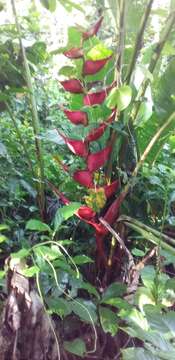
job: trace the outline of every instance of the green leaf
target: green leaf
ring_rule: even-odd
[[[83,340],[79,338],[76,339],[72,341],[66,341],[63,343],[64,347],[64,349],[68,351],[69,352],[81,357],[84,357],[86,352],[86,348],[85,344]]]
[[[117,320],[118,322],[118,318],[116,314],[116,313],[109,309],[105,307],[100,306],[99,308],[99,312],[101,325],[105,333],[109,333],[108,332],[113,336],[115,336],[118,330],[118,325]]]
[[[75,0],[74,1],[70,0],[59,0],[59,1],[64,8],[69,12],[70,12],[74,9],[78,10],[79,11],[84,12],[83,7],[82,9],[81,5],[75,3]]]
[[[116,107],[117,107],[119,111],[121,111],[128,107],[129,103],[130,104],[132,96],[132,91],[130,87],[126,85],[124,85],[119,88],[113,88],[109,94],[106,100],[106,104],[108,108],[112,109]]]
[[[67,77],[76,77],[77,73],[76,68],[77,67],[71,66],[66,65],[68,66],[63,66],[59,71],[59,75],[63,75]]]
[[[27,268],[22,271],[23,275],[27,277],[32,277],[38,273],[40,269],[38,268],[40,267],[34,266]]]
[[[9,228],[9,226],[5,224],[0,224],[0,231],[8,230]]]
[[[7,237],[5,235],[1,235],[0,233],[0,243],[2,243],[6,241],[7,241]]]
[[[67,220],[74,215],[76,211],[80,208],[81,204],[82,203],[75,202],[73,202],[68,205],[63,206],[63,207],[58,209],[55,215],[54,224],[54,228],[56,232],[60,226],[61,225],[63,221]]]
[[[25,229],[30,230],[41,232],[51,232],[51,228],[46,224],[36,219],[31,219],[27,222],[26,227],[27,228]]]
[[[141,250],[137,248],[133,248],[135,249],[132,249],[132,254],[135,256],[139,257],[143,257],[145,255],[145,251]]]
[[[129,348],[122,350],[122,359],[125,360],[158,360],[157,355],[156,357],[150,352],[142,348],[136,347],[138,348]]]
[[[69,307],[69,302],[64,299],[60,298],[56,298],[48,297],[50,298],[46,298],[46,302],[49,308],[49,312],[50,314],[54,313],[58,315],[63,318],[64,317],[70,314],[71,312],[72,311],[70,305]]]
[[[78,255],[74,257],[73,258],[74,262],[78,265],[82,265],[88,263],[93,263],[93,260],[89,257],[85,255]]]
[[[113,52],[109,49],[106,48],[103,43],[100,43],[98,44],[93,47],[88,51],[86,56],[88,57],[86,58],[94,61],[97,60],[101,60],[107,58],[111,56]]]
[[[70,306],[71,306],[73,312],[80,317],[81,320],[87,322],[87,323],[91,323],[93,319],[94,323],[98,322],[97,321],[96,306],[92,301],[80,299],[81,298],[77,298],[75,303],[73,300]]]
[[[53,246],[51,247],[44,245],[40,245],[42,246],[35,246],[33,250],[35,254],[41,257],[46,259],[53,260],[57,258],[62,255],[58,247],[57,246]]]
[[[141,272],[141,278],[143,283],[147,288],[152,289],[153,287],[154,286],[156,273],[154,267],[150,265],[149,265],[145,267],[144,267],[142,271]]]
[[[111,298],[107,300],[103,301],[102,299],[101,303],[104,303],[110,305],[119,309],[121,309],[130,310],[131,308],[131,304],[130,304],[125,300],[122,299],[118,297],[114,297],[116,298]]]
[[[54,12],[56,8],[56,0],[40,0],[43,6],[48,10],[52,12]]]
[[[30,249],[22,248],[24,249],[22,249],[15,253],[11,253],[11,258],[15,258],[20,259],[27,257],[30,253]]]
[[[5,271],[1,270],[0,271],[0,279],[3,279],[5,276]]]
[[[107,300],[112,299],[115,297],[122,296],[125,292],[127,288],[126,285],[118,282],[114,282],[116,283],[112,283],[105,291],[102,297],[102,302],[106,302]]]

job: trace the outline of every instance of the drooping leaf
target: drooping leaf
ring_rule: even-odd
[[[81,204],[82,203],[74,202],[67,205],[66,205],[63,207],[58,209],[55,215],[54,224],[55,231],[57,231],[59,227],[62,223],[63,221],[67,220],[74,215],[79,208],[80,208]]]
[[[74,262],[78,265],[81,265],[89,263],[93,263],[93,260],[89,257],[85,255],[77,255],[73,257]]]
[[[52,12],[54,12],[56,8],[56,0],[40,0],[43,6],[48,10]]]
[[[105,291],[102,297],[102,302],[106,302],[107,300],[114,299],[116,297],[122,296],[125,293],[126,289],[126,285],[118,282],[115,282],[108,286],[108,287]]]
[[[63,345],[65,350],[66,350],[71,353],[81,357],[84,357],[86,352],[86,348],[85,344],[83,340],[79,338],[76,339],[72,341],[64,341]]]
[[[23,270],[22,272],[24,276],[28,277],[32,277],[36,275],[39,271],[40,270],[38,266],[34,265],[35,266],[32,266]]]
[[[41,232],[51,232],[51,228],[46,224],[36,219],[31,219],[27,222],[26,227],[26,229],[29,230]]]
[[[115,336],[118,330],[118,318],[115,312],[105,307],[101,306],[99,308],[99,312],[101,325],[105,333],[109,333],[113,336]]]
[[[124,85],[119,88],[113,88],[109,94],[106,100],[106,105],[111,109],[115,108],[116,107],[121,111],[128,107],[129,103],[130,104],[132,96],[132,92],[131,88],[127,85]]]

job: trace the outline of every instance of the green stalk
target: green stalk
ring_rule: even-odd
[[[32,79],[24,46],[23,47],[21,28],[19,23],[15,5],[15,0],[11,0],[11,3],[14,16],[17,30],[20,44],[23,61],[25,75],[27,86],[29,90],[30,101],[31,105],[32,123],[34,133],[35,137],[35,144],[36,154],[38,169],[38,173],[37,175],[39,180],[39,184],[37,185],[38,195],[38,203],[40,211],[41,218],[44,219],[45,207],[45,188],[44,167],[42,151],[41,143],[39,137],[40,128],[38,115],[33,86],[32,83]]]
[[[120,196],[121,196],[123,202],[124,199],[127,195],[131,187],[133,186],[134,182],[134,178],[137,176],[138,172],[142,166],[151,150],[162,134],[172,123],[175,119],[175,112],[173,112],[161,127],[156,133],[153,137],[150,142],[147,146],[145,150],[141,156],[133,172],[132,173],[131,178],[125,186]]]
[[[165,29],[164,30],[161,37],[154,50],[152,55],[148,69],[148,70],[152,75],[154,71],[158,61],[159,60],[164,46],[172,29],[174,24],[175,24],[175,9],[168,17],[166,21]],[[151,80],[147,79],[143,82],[143,83],[139,91],[136,99],[136,103],[132,113],[131,116],[133,123],[134,123],[136,119],[142,103],[142,99],[144,96],[147,88]]]
[[[33,167],[28,151],[25,143],[23,139],[19,128],[16,120],[14,116],[8,103],[9,102],[5,102],[5,105],[8,113],[12,121],[17,135],[19,139],[19,141],[26,157],[30,171],[31,171],[33,178],[35,178],[35,175]]]
[[[117,86],[121,85],[122,79],[122,69],[123,59],[125,40],[125,31],[126,11],[126,0],[120,0],[119,3],[120,14],[119,29],[119,40],[118,51],[117,49],[118,56],[116,70],[116,74]],[[105,172],[107,179],[111,178],[112,169],[113,155],[113,151],[112,151],[109,157],[107,167]],[[111,133],[111,136],[109,142],[112,148],[113,149],[115,145],[117,137],[117,132],[114,128]],[[116,122],[119,116],[119,113],[117,113],[116,116]]]
[[[127,73],[126,78],[126,83],[130,84],[131,76],[135,67],[138,57],[143,45],[143,38],[147,24],[151,10],[152,6],[154,0],[150,0],[148,4],[141,20],[140,26],[139,30],[137,34],[135,46],[131,60]]]
[[[159,246],[160,242],[160,239],[158,238],[149,231],[149,232],[145,230],[141,227],[132,223],[126,221],[125,224],[129,227],[138,232],[146,239],[152,243],[158,246]],[[175,255],[175,248],[168,244],[163,241],[161,241],[161,244],[162,248],[174,255]]]
[[[122,221],[132,223],[136,225],[137,226],[139,226],[146,231],[153,234],[154,235],[158,238],[162,238],[164,241],[168,242],[173,245],[175,246],[175,239],[172,238],[161,232],[160,232],[157,230],[148,226],[141,222],[128,216],[122,215],[119,219],[118,221]]]

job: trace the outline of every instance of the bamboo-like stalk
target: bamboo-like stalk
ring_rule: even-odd
[[[125,221],[125,223],[127,226],[140,233],[150,242],[157,245],[158,247],[160,244],[160,239],[158,238],[149,231],[149,232],[143,229],[137,225],[136,225],[133,223],[132,223]],[[168,251],[172,254],[175,255],[175,248],[163,241],[161,241],[161,247]]]
[[[116,78],[117,86],[121,85],[122,79],[122,69],[123,59],[125,40],[125,31],[126,11],[126,0],[120,0],[119,3],[120,16],[119,25],[119,43],[117,53],[118,54],[116,70]],[[113,150],[110,155],[105,173],[107,180],[111,178],[112,169],[113,155]],[[117,132],[114,128],[111,133],[110,139],[109,142],[113,149],[115,145],[117,137]],[[118,119],[119,115],[118,111],[116,115],[116,120]]]
[[[162,51],[175,22],[175,9],[168,17],[168,18],[166,22],[165,28],[160,39],[155,48],[152,55],[148,69],[148,70],[152,75],[154,71],[158,61],[160,58]],[[144,97],[146,90],[151,80],[147,79],[143,82],[143,83],[139,91],[136,99],[136,103],[132,112],[131,116],[133,123],[134,123],[136,119],[142,102],[142,98]]]
[[[164,241],[168,242],[173,245],[175,245],[175,239],[174,239],[163,233],[137,220],[133,218],[128,216],[123,215],[118,219],[119,223],[121,220],[122,222],[124,221],[132,223],[138,226],[143,227],[141,228],[149,232],[150,232],[157,237],[161,237]]]
[[[24,153],[30,170],[34,179],[35,175],[32,163],[25,143],[22,136],[16,120],[7,101],[6,100],[5,104],[7,111],[11,119],[15,129],[17,135],[22,148],[23,148]]]
[[[136,176],[137,176],[138,172],[142,166],[151,150],[162,134],[166,129],[167,128],[171,125],[174,120],[175,122],[175,112],[173,112],[161,127],[156,133],[153,137],[150,142],[147,146],[145,150],[141,156],[134,170],[131,175],[131,178],[125,186],[120,196],[121,196],[122,200],[126,197],[130,189],[133,185],[133,181]]]
[[[138,31],[136,39],[135,46],[131,60],[126,76],[126,83],[130,84],[131,76],[135,67],[138,57],[143,45],[143,38],[147,24],[154,0],[150,0],[148,3],[148,4],[141,20],[139,31]]]
[[[39,184],[37,185],[38,197],[38,203],[41,217],[44,219],[45,207],[45,188],[44,167],[42,151],[41,143],[39,138],[39,134],[40,128],[35,97],[33,88],[31,75],[30,70],[27,59],[25,49],[23,45],[22,39],[21,28],[18,20],[18,16],[16,11],[15,0],[11,0],[11,3],[14,17],[20,45],[22,55],[26,81],[29,92],[31,106],[32,122],[35,138],[35,143],[36,155],[38,167],[38,174]]]

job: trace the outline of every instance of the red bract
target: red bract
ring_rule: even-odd
[[[86,220],[88,221],[94,218],[96,214],[90,207],[84,206],[82,206],[78,209],[77,214],[81,219],[86,221]]]
[[[77,125],[81,124],[85,126],[88,124],[88,118],[86,112],[80,111],[73,111],[65,110],[65,109],[63,110],[68,119],[74,124]]]
[[[73,177],[75,181],[76,181],[83,186],[87,187],[90,188],[88,187],[93,187],[93,176],[91,172],[87,170],[79,170],[77,171],[73,174]]]
[[[78,59],[82,57],[83,57],[83,49],[79,48],[72,48],[69,50],[64,52],[64,55],[71,59]]]
[[[79,140],[75,140],[68,138],[63,134],[61,133],[57,130],[60,136],[62,136],[62,137],[70,150],[75,154],[82,157],[87,157],[88,153],[87,143],[86,143],[83,141]]]
[[[111,205],[107,211],[104,217],[105,221],[106,220],[111,226],[117,218],[119,214],[120,207],[126,195],[126,193],[121,193],[121,194]]]
[[[107,160],[110,153],[112,149],[111,150],[111,146],[107,146],[107,147],[100,151],[96,153],[93,153],[88,156],[87,163],[89,171],[93,172],[97,170],[104,165]]]
[[[99,127],[92,130],[90,132],[86,138],[86,141],[90,142],[98,140],[103,134],[107,126],[107,124],[106,123],[102,123]]]
[[[83,101],[85,106],[90,106],[97,105],[103,103],[103,102],[107,96],[111,89],[113,85],[109,87],[104,90],[100,91],[101,92],[90,93],[84,96],[84,97]]]
[[[83,93],[84,91],[83,87],[80,81],[76,79],[72,79],[63,81],[60,82],[62,86],[63,86],[65,90],[70,92],[73,93]]]
[[[101,25],[103,19],[103,15],[102,17],[100,17],[98,21],[87,31],[83,33],[83,39],[86,40],[91,37],[97,34],[98,31]]]
[[[91,75],[95,74],[102,69],[110,58],[110,57],[107,58],[102,60],[98,60],[94,61],[90,60],[85,61],[83,68],[83,75]]]
[[[119,186],[119,181],[117,180],[113,182],[109,185],[104,186],[104,190],[105,192],[106,198],[110,198],[113,194],[114,195],[117,190]]]
[[[105,121],[107,122],[102,122],[98,128],[92,129],[88,135],[87,134],[86,141],[88,141],[90,142],[98,140],[103,134],[106,128],[115,118],[116,111],[113,111],[109,118]]]

